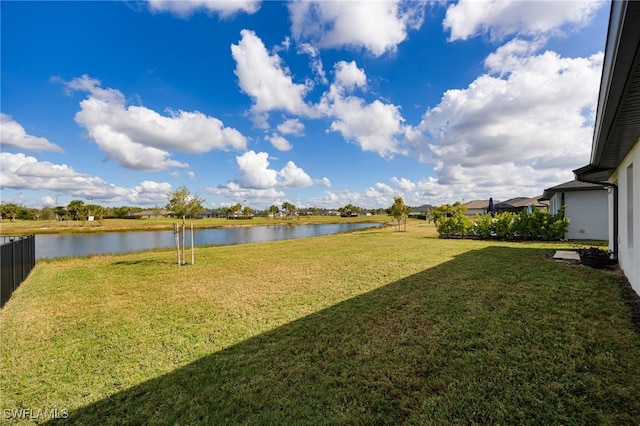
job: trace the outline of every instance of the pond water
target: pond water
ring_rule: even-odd
[[[109,232],[81,234],[36,234],[36,259],[41,259],[63,257],[78,257],[95,254],[107,254],[148,250],[158,248],[175,248],[174,230],[157,231]],[[379,227],[378,223],[350,223],[346,224],[327,224],[280,226],[266,226],[202,229],[194,230],[194,246],[225,245],[302,238],[332,234],[366,228]],[[186,229],[185,248],[189,248],[191,244],[190,230]]]

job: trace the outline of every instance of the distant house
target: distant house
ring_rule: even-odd
[[[640,24],[640,1],[612,1],[600,89],[590,161],[588,165],[573,171],[579,181],[599,183],[611,189],[608,201],[610,216],[608,237],[609,247],[635,291],[640,295],[640,95]]]
[[[429,217],[429,212],[432,207],[430,204],[425,204],[418,207],[411,207],[411,209],[409,213],[409,217],[414,218],[425,220]]]
[[[174,213],[165,209],[157,209],[153,210],[146,210],[130,214],[132,217],[141,218],[149,218],[174,217]]]
[[[478,214],[482,215],[488,213],[489,200],[474,200],[461,205],[466,207],[464,214],[470,217],[474,217]],[[494,205],[499,201],[494,200]]]
[[[429,211],[433,206],[429,204],[425,204],[418,207],[411,207],[411,211],[412,213],[421,214],[427,214]]]
[[[530,208],[529,206],[538,210],[547,211],[549,206],[547,200],[541,200],[541,196],[537,196],[529,198],[525,197],[518,197],[507,200],[503,202],[513,207],[515,211],[519,211]]]
[[[520,207],[516,207],[506,202],[494,202],[494,210],[496,214],[508,212],[515,213],[517,213],[522,210],[526,209],[526,206]]]
[[[221,215],[218,211],[211,209],[206,209],[196,214],[196,218],[203,219],[203,218],[207,218],[224,217],[224,215]]]
[[[494,199],[494,209],[495,213],[512,212],[516,213],[521,211],[527,209],[530,205],[537,209],[546,211],[547,207],[547,202],[538,200],[541,197],[534,197],[530,198],[526,197],[517,197],[502,202]],[[478,214],[488,214],[489,200],[486,200],[473,200],[462,205],[467,208],[464,214],[469,217],[474,217]]]
[[[566,205],[565,216],[569,218],[569,224],[565,239],[585,239],[608,240],[608,197],[606,187],[600,184],[588,183],[573,180],[544,190],[541,201],[549,200],[549,213],[556,214]]]

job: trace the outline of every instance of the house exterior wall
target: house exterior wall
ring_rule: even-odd
[[[564,194],[564,203],[567,207],[565,211],[565,216],[569,218],[569,226],[564,238],[571,239],[585,239],[608,240],[609,236],[608,227],[608,199],[606,190],[601,189],[597,190],[569,191],[555,193],[551,199],[549,205],[549,212],[556,215],[562,206],[562,194]]]
[[[609,179],[609,181],[618,185],[618,196],[619,200],[618,209],[618,262],[635,291],[640,295],[640,142],[637,142]],[[613,248],[613,233],[611,231],[610,248]],[[613,212],[613,200],[611,197],[609,210]]]
[[[562,192],[556,192],[549,201],[549,213],[554,215],[558,213],[558,212],[562,206]]]
[[[467,216],[473,218],[477,215],[482,215],[487,213],[487,208],[471,208],[469,209],[468,209],[463,213]]]

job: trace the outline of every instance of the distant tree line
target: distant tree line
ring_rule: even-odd
[[[120,207],[105,207],[95,204],[86,204],[80,200],[73,200],[68,205],[51,207],[47,206],[40,209],[27,207],[12,203],[6,203],[0,204],[0,214],[2,219],[9,220],[86,220],[90,217],[94,217],[95,220],[101,220],[105,218],[126,218],[132,216],[130,214],[145,210],[141,207],[124,206]]]
[[[204,201],[197,192],[193,195],[186,186],[182,186],[167,195],[167,204],[163,207],[179,218],[196,218],[202,215],[209,215],[219,217],[249,218],[255,215],[261,215],[274,218],[279,217],[290,219],[295,217],[325,214],[335,214],[344,217],[352,217],[364,213],[379,215],[390,215],[399,220],[405,219],[411,209],[404,204],[401,197],[395,197],[394,205],[388,208],[365,209],[350,203],[346,205],[333,210],[329,210],[317,207],[309,207],[299,208],[290,202],[286,201],[279,206],[275,204],[264,210],[258,211],[249,206],[244,206],[239,203],[229,206],[210,210],[205,214]],[[90,218],[97,221],[109,218],[134,218],[135,214],[147,210],[152,210],[155,216],[160,216],[162,208],[157,205],[151,209],[137,206],[106,207],[77,199],[64,206],[46,207],[39,209],[27,207],[13,203],[0,203],[0,217],[5,220],[35,220],[84,221]]]

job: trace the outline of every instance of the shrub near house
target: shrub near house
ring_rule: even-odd
[[[436,225],[440,238],[466,238],[512,240],[529,240],[550,241],[563,239],[568,227],[569,219],[564,217],[564,207],[556,215],[534,209],[531,213],[524,211],[517,213],[506,212],[497,214],[493,218],[490,214],[476,215],[475,222],[460,212],[455,213],[450,217],[441,219]]]

